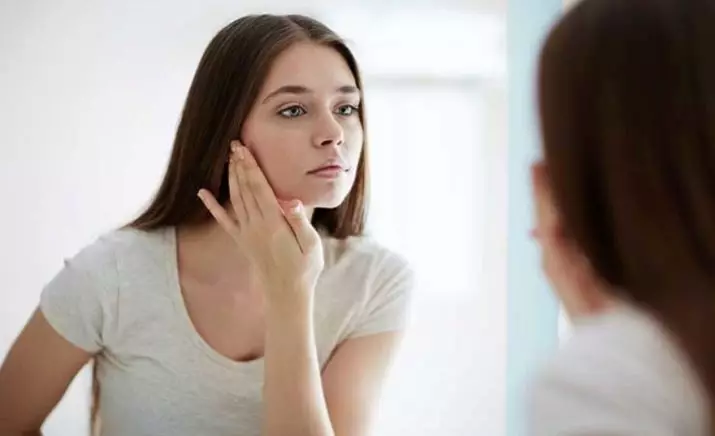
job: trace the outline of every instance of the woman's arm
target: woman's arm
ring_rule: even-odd
[[[0,370],[0,435],[5,436],[33,436],[41,434],[40,429],[46,418],[63,396],[69,385],[79,371],[92,357],[89,353],[73,345],[57,333],[49,324],[40,310],[37,309],[10,350]]]
[[[369,433],[378,401],[388,370],[402,338],[402,334],[397,332],[385,332],[347,340],[339,346],[323,372],[323,387],[333,428],[338,436],[363,436]]]
[[[299,436],[332,436],[336,434],[331,423],[321,382],[320,366],[318,360],[312,318],[312,304],[307,300],[296,299],[295,303],[290,305],[271,304],[266,309],[264,408],[264,436],[294,435]]]
[[[312,309],[307,305],[293,305],[285,308],[273,307],[268,308],[265,359],[264,415],[265,419],[264,435],[361,436],[368,434],[372,414],[385,375],[401,337],[399,333],[381,333],[348,340],[339,346],[327,366],[321,379],[320,367],[317,356],[312,323]]]

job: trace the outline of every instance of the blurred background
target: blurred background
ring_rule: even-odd
[[[204,47],[221,27],[247,12],[306,13],[321,19],[348,40],[363,69],[373,173],[370,230],[377,239],[408,257],[420,276],[410,330],[389,380],[379,413],[375,435],[517,435],[520,412],[517,400],[523,376],[538,357],[556,341],[556,306],[544,290],[535,249],[527,237],[531,220],[527,168],[537,149],[531,102],[533,62],[541,33],[562,8],[559,0],[444,0],[438,3],[400,0],[363,0],[359,2],[187,0],[124,1],[0,0],[0,192],[4,206],[0,219],[0,359],[4,356],[38,300],[42,286],[60,269],[61,263],[99,235],[130,220],[151,197],[163,174],[183,101]],[[46,436],[87,434],[89,375],[83,371],[46,424]]]

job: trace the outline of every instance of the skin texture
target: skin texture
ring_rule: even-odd
[[[315,207],[334,208],[342,202],[352,186],[363,143],[363,128],[356,109],[360,104],[361,96],[352,73],[340,54],[331,48],[309,43],[302,43],[294,46],[277,58],[243,128],[241,140],[254,154],[278,198],[288,200],[296,199],[302,201],[309,209]],[[331,159],[346,167],[347,171],[335,180],[329,180],[307,175],[309,171],[321,166]]]

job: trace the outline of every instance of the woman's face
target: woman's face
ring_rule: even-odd
[[[300,199],[307,207],[333,208],[340,205],[350,191],[354,181],[363,143],[363,127],[358,113],[361,97],[354,76],[342,56],[332,48],[310,43],[299,43],[286,50],[275,60],[256,101],[243,126],[241,140],[254,153],[277,197],[282,200]]]

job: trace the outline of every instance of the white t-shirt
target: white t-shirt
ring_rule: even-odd
[[[58,333],[80,348],[98,355],[98,376],[101,388],[100,409],[103,436],[213,436],[260,435],[262,409],[263,359],[240,364],[218,353],[201,338],[191,323],[179,286],[176,252],[176,232],[172,226],[163,230],[151,232],[124,229],[107,234],[72,258],[42,292],[40,305],[43,314]],[[409,292],[413,285],[413,273],[402,258],[363,237],[354,237],[343,241],[323,236],[325,267],[316,288],[314,318],[317,349],[321,367],[325,366],[335,347],[346,339],[402,329],[406,319]]]
[[[570,339],[538,376],[532,386],[528,426],[530,436],[709,436],[709,414],[705,394],[686,358],[673,339],[656,320],[639,310],[624,305],[609,312],[578,322]]]

